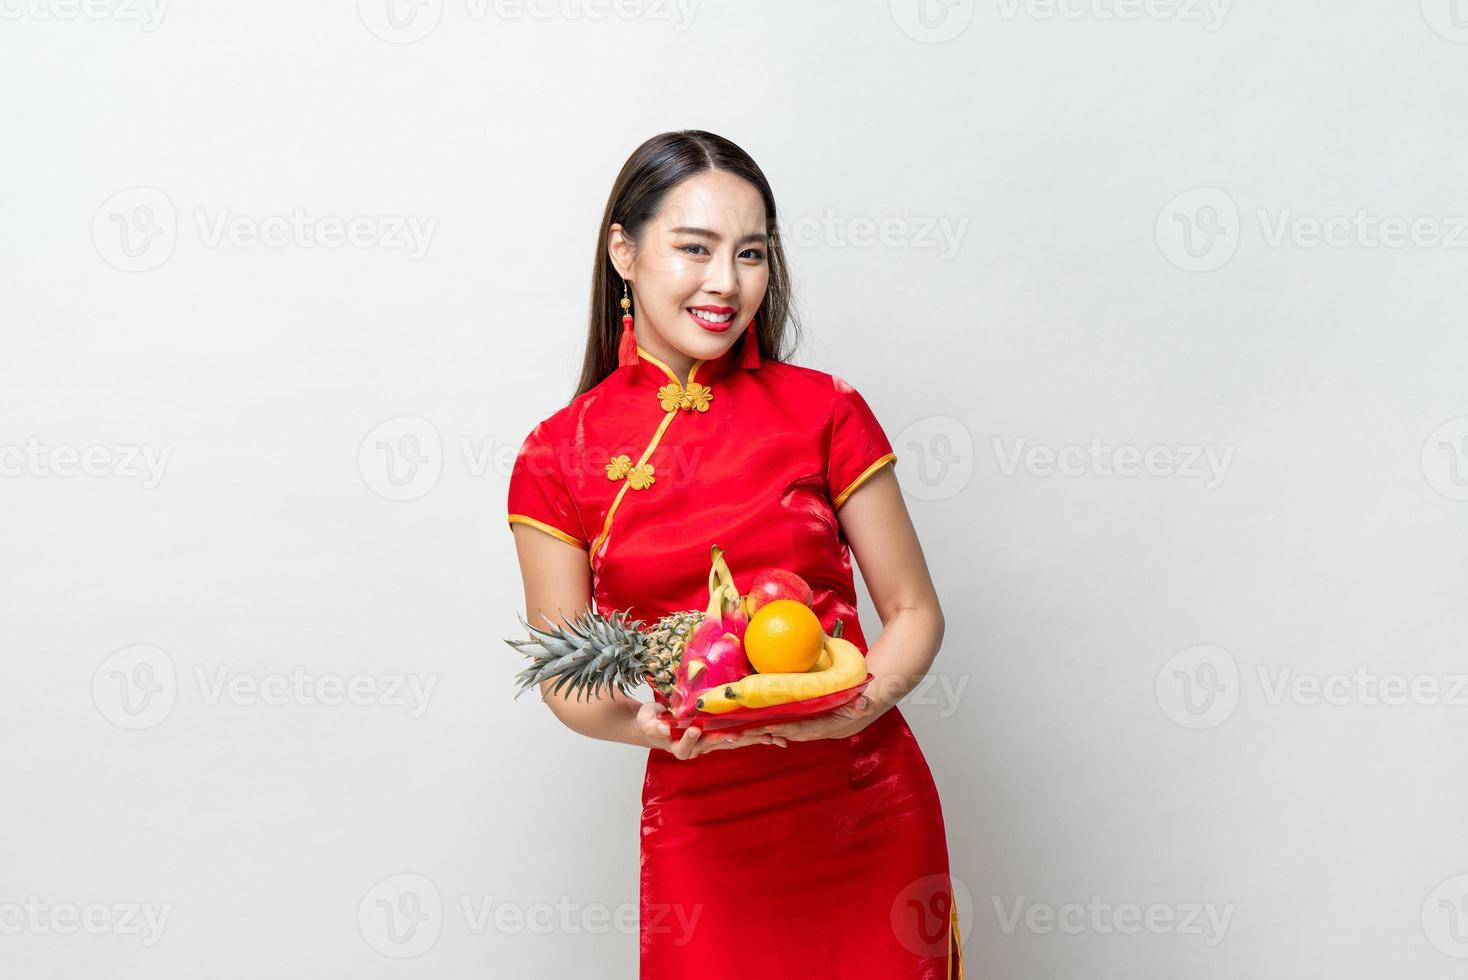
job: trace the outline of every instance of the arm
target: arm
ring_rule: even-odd
[[[545,618],[566,624],[591,603],[591,576],[586,551],[526,524],[515,523],[513,529],[525,593],[526,621],[537,626],[546,626]],[[637,714],[643,703],[614,690],[610,697],[577,699],[564,693],[550,693],[554,678],[540,683],[542,698],[561,722],[574,731],[589,737],[646,747],[650,744],[637,720]]]
[[[928,672],[942,643],[945,622],[936,591],[894,471],[891,465],[882,467],[851,494],[836,513],[883,624],[883,631],[867,652],[868,669],[875,677],[865,694],[875,702],[868,719],[873,719],[903,698]]]
[[[658,702],[642,702],[614,689],[607,697],[577,699],[564,693],[550,693],[556,682],[550,678],[540,683],[540,693],[558,719],[567,727],[589,737],[668,751],[682,761],[709,752],[763,743],[785,746],[784,739],[757,728],[734,734],[715,732],[704,735],[698,727],[691,725],[677,742],[670,742],[670,727],[664,716],[668,710]],[[526,594],[527,621],[540,627],[547,615],[566,624],[591,602],[591,579],[586,550],[521,522],[512,525]]]

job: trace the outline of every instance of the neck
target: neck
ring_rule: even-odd
[[[665,363],[678,377],[685,386],[688,382],[689,375],[694,364],[698,359],[691,357],[676,349],[667,347],[655,341],[650,341],[639,336],[636,341],[642,348]]]

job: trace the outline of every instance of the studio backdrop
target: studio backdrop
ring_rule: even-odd
[[[1212,0],[900,0],[854,3],[545,0],[230,4],[205,0],[0,1],[0,786],[0,975],[17,978],[625,978],[636,975],[639,793],[647,751],[573,734],[534,695],[512,699],[523,591],[504,500],[517,449],[532,427],[571,399],[582,357],[597,223],[618,168],[638,143],[667,129],[709,129],[746,148],[772,182],[806,340],[794,359],[859,388],[895,447],[898,479],[943,603],[947,634],[930,674],[902,705],[940,790],[969,977],[1457,978],[1468,956],[1463,596],[1468,579],[1468,274],[1468,7],[1450,0],[1265,4]],[[873,638],[881,623],[864,593],[860,621]]]

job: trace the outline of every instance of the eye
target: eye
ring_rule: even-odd
[[[685,245],[686,246],[680,246],[679,250],[687,252],[690,254],[698,254],[700,253],[688,251],[691,249],[702,249],[706,250],[704,245],[696,243]]]
[[[761,260],[765,257],[765,253],[761,250],[757,248],[751,248],[746,250],[740,255],[748,256],[757,260]]]

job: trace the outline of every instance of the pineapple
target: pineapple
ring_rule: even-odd
[[[566,626],[552,623],[546,631],[519,620],[532,635],[529,639],[505,641],[532,660],[516,677],[519,687],[516,696],[550,678],[556,678],[551,694],[566,688],[580,701],[584,693],[598,699],[602,692],[620,688],[625,694],[645,680],[673,706],[690,705],[693,680],[685,668],[685,653],[702,668],[704,651],[725,631],[736,631],[742,638],[745,619],[743,602],[720,548],[714,545],[709,582],[710,601],[707,609],[677,611],[661,618],[648,630],[642,630],[642,620],[628,621],[625,611],[614,611],[609,618],[587,608]]]
[[[649,632],[641,630],[642,620],[628,622],[625,612],[614,612],[609,619],[587,609],[571,623],[569,629],[554,624],[549,632],[521,622],[533,635],[533,639],[505,641],[531,659],[530,665],[516,675],[520,686],[515,698],[548,678],[557,677],[552,694],[568,686],[579,701],[584,693],[597,698],[603,690],[619,689],[628,693],[644,680],[666,698],[672,699],[682,654],[697,625],[705,619],[705,611],[679,611],[659,619]]]

